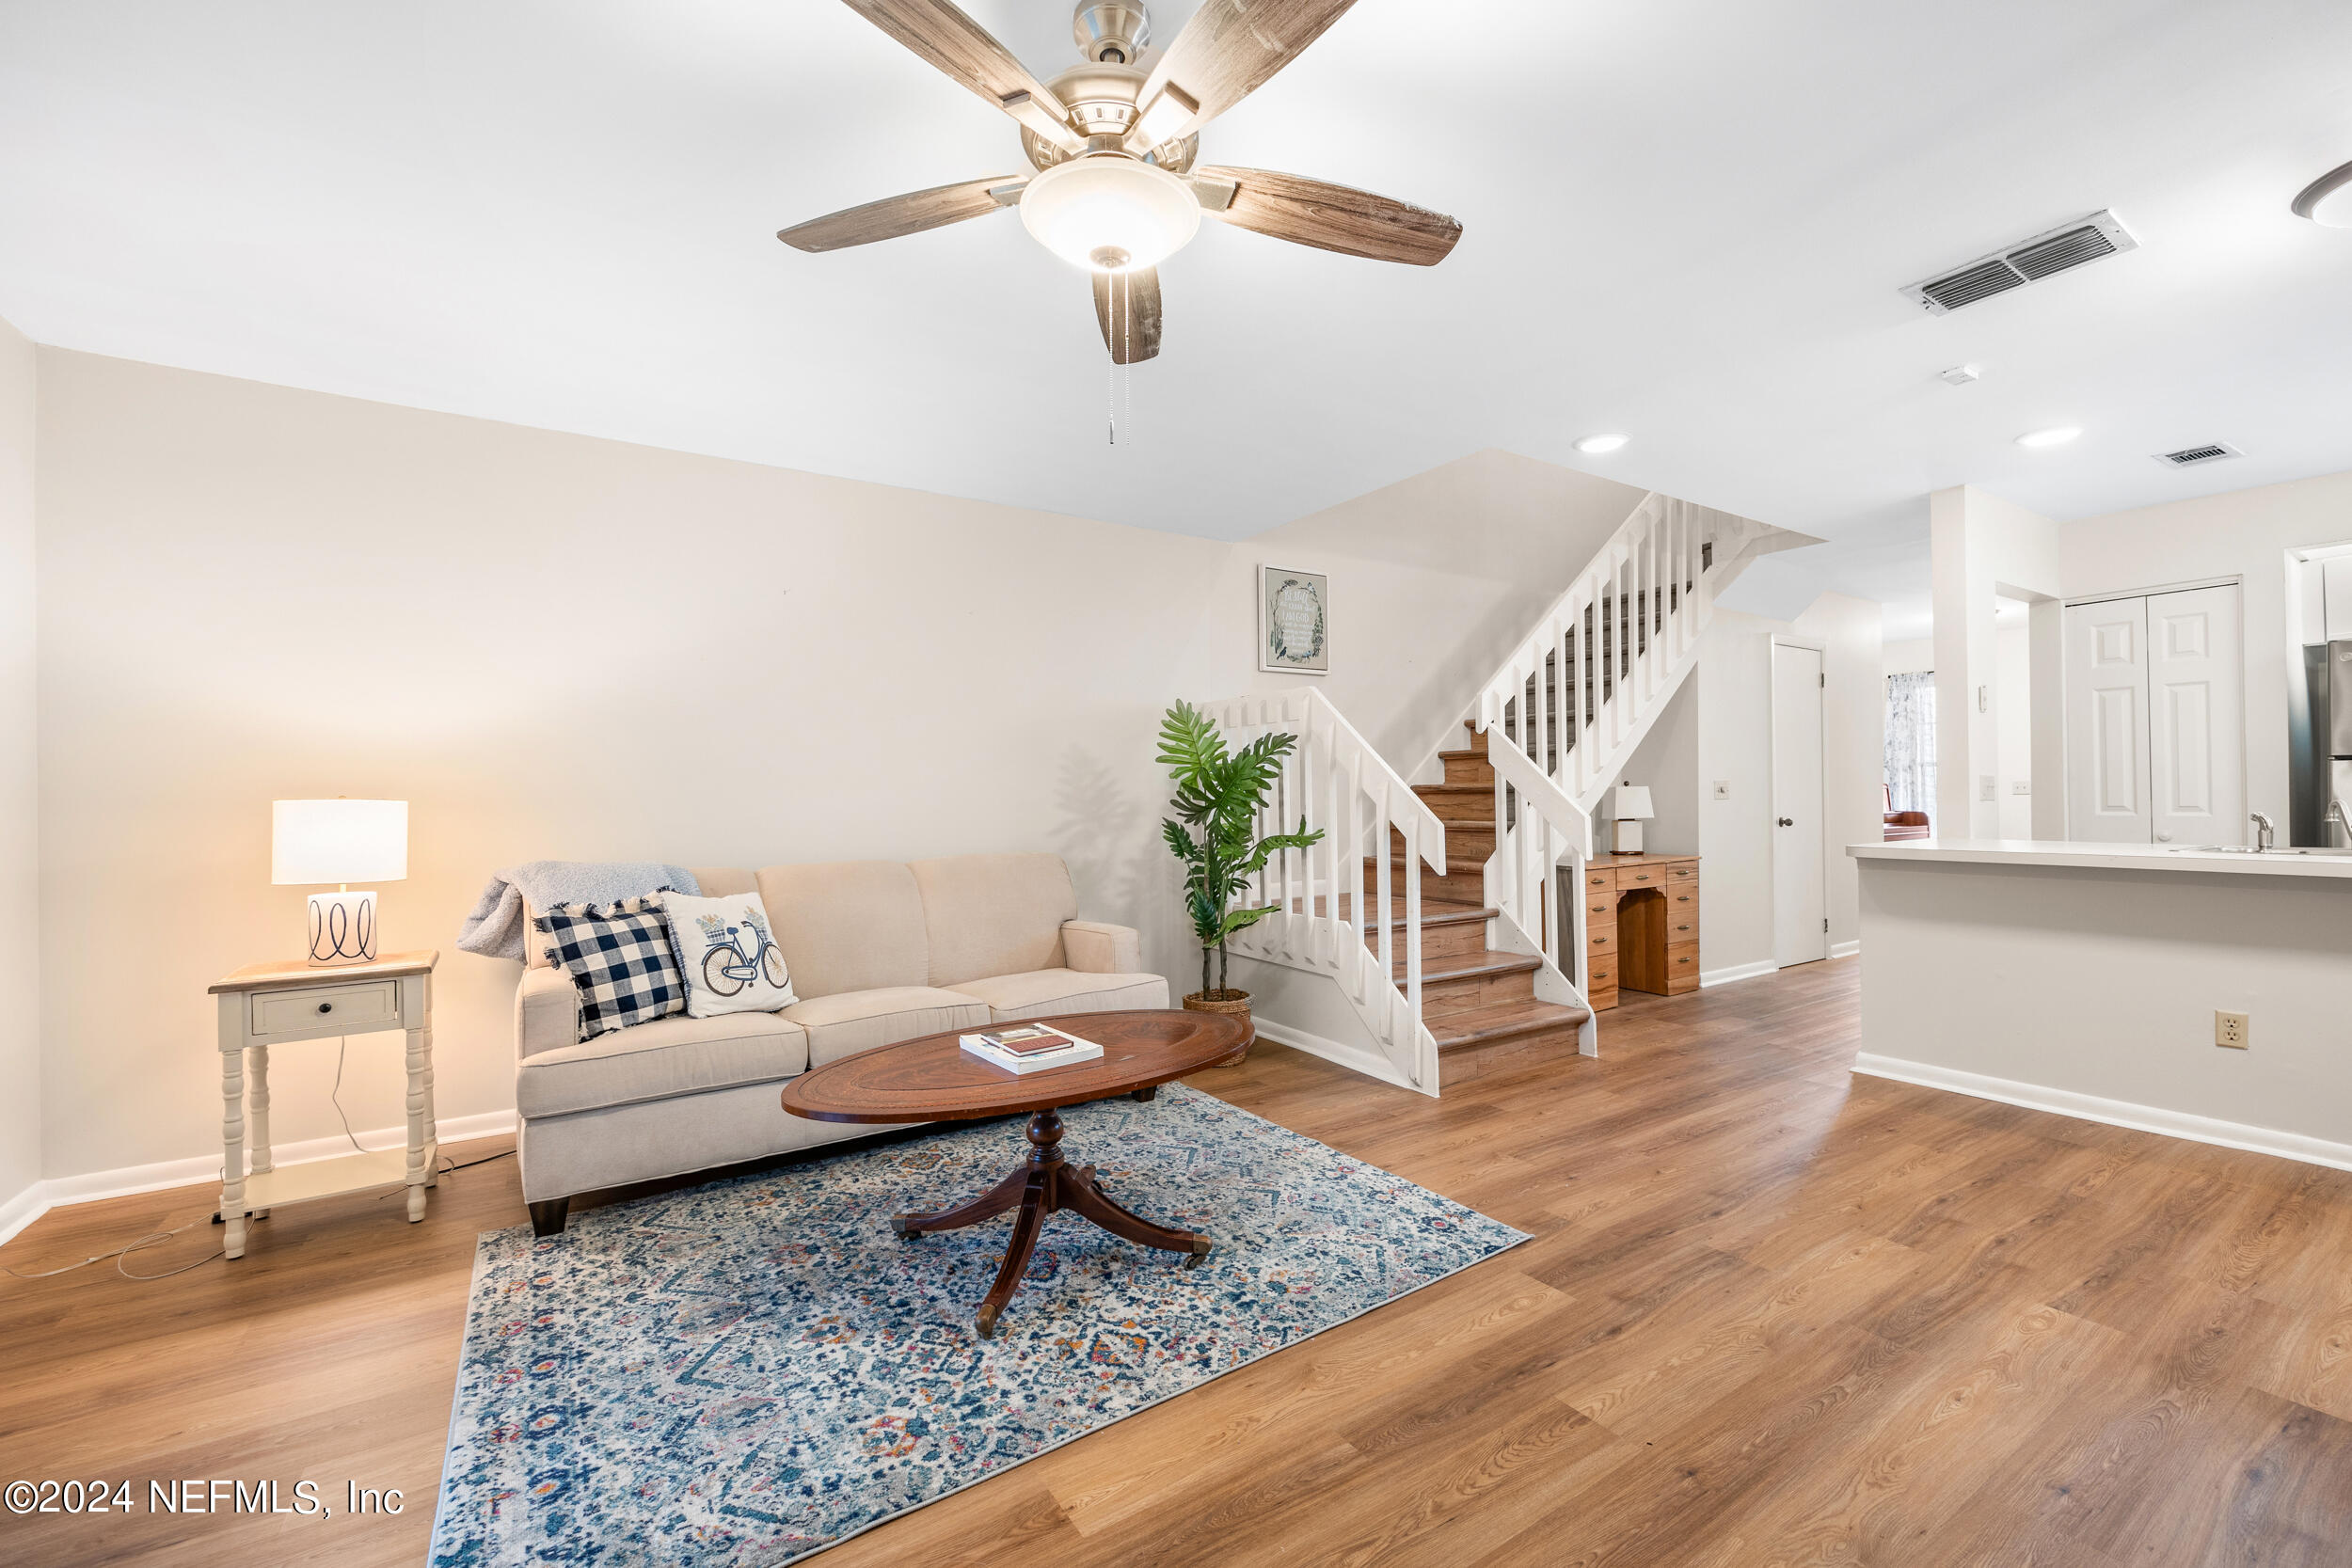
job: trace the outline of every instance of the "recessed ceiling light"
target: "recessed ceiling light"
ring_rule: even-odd
[[[1617,451],[1627,444],[1629,437],[1621,434],[1598,434],[1581,438],[1574,443],[1576,450],[1586,454],[1601,454]]]
[[[2352,163],[2346,163],[2323,175],[2296,196],[2291,206],[2295,214],[2327,227],[2342,229],[2352,228]]]
[[[2017,444],[2030,449],[2042,449],[2063,445],[2076,439],[2082,433],[2078,427],[2059,427],[2029,433],[2017,437]]]

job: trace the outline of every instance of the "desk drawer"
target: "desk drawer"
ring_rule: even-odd
[[[1698,914],[1694,906],[1686,910],[1680,906],[1671,906],[1667,916],[1665,941],[1670,947],[1681,944],[1695,944],[1699,939]]]
[[[1585,885],[1588,892],[1602,891],[1613,891],[1616,885],[1614,869],[1606,867],[1588,866],[1585,876]]]
[[[1615,925],[1618,917],[1616,896],[1613,889],[1587,893],[1585,906],[1588,926]]]
[[[253,995],[251,1025],[253,1036],[346,1028],[354,1030],[379,1028],[399,1020],[398,981],[389,980],[332,987],[310,987]]]
[[[1667,880],[1672,883],[1695,885],[1698,875],[1698,866],[1694,863],[1677,863],[1667,867]]]
[[[1614,873],[1620,890],[1661,885],[1667,880],[1666,868],[1654,865],[1619,867]]]
[[[1666,891],[1670,911],[1678,915],[1686,913],[1695,915],[1698,905],[1699,892],[1696,882],[1692,881],[1669,885]]]
[[[1613,923],[1607,926],[1596,926],[1588,927],[1586,948],[1591,955],[1614,954],[1618,951],[1618,930]]]
[[[1668,995],[1681,994],[1698,989],[1700,981],[1699,950],[1695,942],[1669,944],[1666,954],[1665,990]]]

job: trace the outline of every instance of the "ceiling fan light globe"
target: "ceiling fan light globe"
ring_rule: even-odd
[[[1021,217],[1029,233],[1053,253],[1085,270],[1131,271],[1152,267],[1192,240],[1200,229],[1200,209],[1189,186],[1170,173],[1123,154],[1092,154],[1047,168],[1029,182],[1021,200]],[[1103,268],[1097,257],[1122,253],[1128,259],[1121,267]]]

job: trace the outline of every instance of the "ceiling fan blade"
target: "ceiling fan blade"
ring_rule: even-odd
[[[1019,191],[1027,182],[1016,176],[998,176],[897,196],[821,216],[780,231],[777,237],[788,245],[809,253],[829,251],[919,232],[960,222],[1017,204]]]
[[[1367,259],[1426,266],[1442,261],[1461,236],[1461,225],[1450,216],[1360,190],[1290,174],[1230,166],[1201,166],[1190,171],[1195,180],[1233,182],[1234,191],[1223,211],[1203,204],[1208,216],[1282,240]]]
[[[1136,102],[1141,111],[1129,148],[1139,152],[1182,136],[1226,111],[1270,78],[1316,40],[1351,7],[1355,0],[1205,0],[1156,62]],[[1148,145],[1136,148],[1139,136]]]
[[[1159,354],[1162,330],[1162,294],[1155,268],[1139,268],[1121,275],[1097,271],[1092,274],[1095,306],[1104,339],[1115,364],[1127,365],[1151,359]]]
[[[845,0],[846,4],[917,55],[1043,137],[1069,151],[1082,150],[1086,143],[1070,128],[1068,109],[992,35],[949,0]]]

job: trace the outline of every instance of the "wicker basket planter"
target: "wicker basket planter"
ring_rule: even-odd
[[[1249,1018],[1249,992],[1238,990],[1225,990],[1210,992],[1196,992],[1185,995],[1182,1001],[1183,1009],[1238,1016],[1247,1023]],[[1245,1061],[1257,1037],[1253,1026],[1242,1048],[1219,1066],[1237,1066]]]

